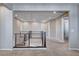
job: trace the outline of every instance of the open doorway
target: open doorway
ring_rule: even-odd
[[[38,47],[38,48],[42,47],[42,48],[46,47],[47,43],[46,45],[46,41],[51,40],[53,40],[54,42],[54,40],[58,42],[64,42],[66,37],[66,35],[65,28],[66,30],[65,26],[65,22],[64,22],[66,17],[69,17],[66,15],[67,11],[14,11],[13,14],[14,21],[13,22],[14,24],[13,25],[14,29],[13,27],[14,31],[14,47],[17,48],[27,48],[34,47],[34,48]]]
[[[66,47],[69,47],[69,44],[68,46],[69,42],[69,19],[70,21],[69,16],[69,11],[66,11],[64,14],[64,41],[66,45]]]

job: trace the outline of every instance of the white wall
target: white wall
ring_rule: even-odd
[[[59,17],[59,18],[49,21],[50,23],[49,27],[51,28],[49,29],[50,31],[50,39],[61,42],[64,42],[64,26],[63,28],[64,24],[64,20],[63,17]],[[49,31],[48,31],[48,32],[49,32]]]
[[[79,39],[79,5],[77,7],[78,9],[77,10],[78,22],[78,27],[77,25],[78,29],[78,35],[77,33]],[[79,40],[78,38],[77,41],[77,45],[79,45]],[[78,47],[79,49],[79,46]]]
[[[51,32],[50,29],[50,22],[47,22],[46,25],[46,35],[47,39],[51,39],[50,32]]]
[[[22,29],[21,30],[22,24],[22,22],[17,19],[13,19],[13,33],[19,33]]]
[[[70,30],[69,37],[69,45],[70,49],[77,50],[79,50],[79,35],[78,37],[79,33],[79,5],[75,6],[72,7],[75,7],[71,9],[73,10],[70,12],[71,16],[70,14],[69,26],[70,24],[69,29],[70,29],[69,32]]]
[[[69,34],[69,17],[67,16],[68,17],[64,17],[64,38],[68,40]]]
[[[78,27],[77,25],[78,29],[78,39],[79,37],[79,4],[77,7],[78,9],[77,9],[78,21]],[[79,40],[77,41],[78,43],[79,46]],[[78,48],[79,48],[79,47],[78,46]]]
[[[12,29],[13,31],[12,24],[12,11],[7,8],[3,6],[0,6],[0,49],[12,49],[12,35],[13,37],[12,33],[13,35]]]
[[[22,32],[25,31],[46,31],[46,24],[45,23],[33,22],[22,22],[17,19],[14,19],[13,22],[13,29],[14,33],[18,33],[22,31]]]
[[[35,22],[24,22],[23,24],[22,22],[21,31],[45,31],[47,29],[45,27],[47,26],[43,23]]]
[[[56,39],[62,42],[64,42],[64,21],[63,17],[59,17],[61,18],[56,19]]]
[[[79,16],[76,14],[78,13],[77,6],[76,5],[72,5],[70,12],[69,21],[69,45],[70,49],[76,50],[79,49],[79,44],[78,31],[78,21],[79,17],[78,19]]]
[[[50,20],[50,35],[52,40],[56,40],[56,20],[52,20],[51,22]]]

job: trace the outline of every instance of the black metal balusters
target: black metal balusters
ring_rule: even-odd
[[[44,46],[43,43],[43,31],[41,31],[41,34],[42,46]]]
[[[29,31],[28,36],[28,44],[30,48],[30,40],[32,37],[32,31]]]
[[[15,32],[15,48],[16,46],[17,42],[16,44],[17,38],[17,34]]]
[[[26,48],[25,43],[26,45],[25,41],[28,41],[27,45],[28,44],[27,48],[28,47],[32,47],[30,45],[30,41],[32,37],[32,31],[27,32],[29,33],[15,33],[15,47],[17,47],[17,35],[20,35],[21,38],[21,34],[23,34],[24,40],[24,45]],[[40,47],[46,47],[46,32],[42,31],[41,32],[41,36],[42,46]],[[28,36],[27,37],[27,35],[28,35]],[[37,47],[38,47],[38,46],[37,45]]]
[[[44,40],[43,38],[44,42],[44,47],[46,47],[46,32],[43,32],[43,36]]]

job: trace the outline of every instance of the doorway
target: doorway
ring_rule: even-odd
[[[37,48],[35,47],[43,47],[41,48],[46,47],[46,40],[50,39],[53,40],[64,42],[64,26],[63,28],[64,22],[63,24],[64,19],[64,15],[65,11],[54,11],[56,12],[52,11],[14,11],[13,15],[14,19],[14,31],[15,35],[14,42],[15,43],[14,46],[16,48],[20,48],[18,47],[24,48],[33,47]]]

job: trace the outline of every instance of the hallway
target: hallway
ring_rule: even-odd
[[[22,56],[20,55],[25,56],[64,56],[75,55],[75,56],[79,55],[79,35],[78,37],[79,33],[78,33],[79,31],[79,27],[78,29],[79,23],[79,5],[75,4],[47,4],[49,3],[43,4],[44,3],[40,4],[39,3],[37,4],[25,4],[27,3],[21,4],[22,3],[18,4],[10,4],[6,3],[8,4],[1,4],[0,7],[0,55],[6,56],[6,55],[10,56],[8,55],[15,56]],[[64,42],[64,38],[68,39],[69,41]],[[37,34],[37,32],[40,32],[40,34]],[[18,37],[17,35],[18,33]],[[9,7],[10,6],[12,7]],[[40,39],[42,40],[39,40]]]
[[[25,50],[8,50],[10,51],[6,50],[0,50],[0,55],[5,56],[79,56],[79,51],[76,51],[68,50],[67,45],[68,43],[67,42],[63,43],[65,42],[61,43],[55,42],[52,40],[47,40],[47,49],[42,50],[44,49],[37,49],[39,48],[33,49],[28,49],[28,48]]]

